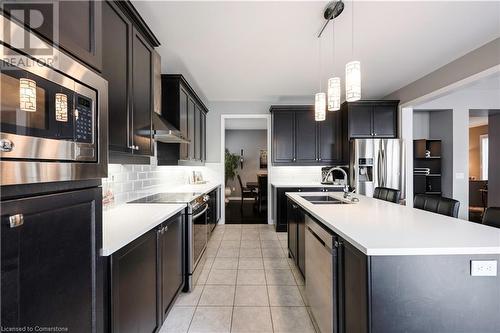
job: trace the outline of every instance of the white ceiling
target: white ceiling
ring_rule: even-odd
[[[225,120],[225,129],[228,130],[267,130],[267,119],[259,118],[229,118]]]
[[[323,22],[322,11],[327,2],[304,1],[282,2],[258,1],[249,2],[133,1],[136,7],[162,44],[159,51],[162,56],[162,73],[182,73],[200,89],[209,101],[271,101],[295,97],[309,97],[319,90],[318,40],[316,36]],[[400,1],[396,2],[356,1],[354,7],[354,57],[362,63],[362,98],[380,98],[500,36],[500,2],[444,2]],[[328,26],[322,42],[323,58],[322,80],[323,90],[328,77],[332,72],[343,77],[345,63],[352,59],[351,50],[351,16],[352,2],[347,2],[344,12],[335,22],[335,37],[336,41],[335,68],[333,72],[332,43],[332,26]]]

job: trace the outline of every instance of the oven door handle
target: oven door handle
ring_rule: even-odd
[[[204,209],[199,213],[193,216],[193,220],[196,219],[205,213],[208,209],[208,205],[206,205]]]

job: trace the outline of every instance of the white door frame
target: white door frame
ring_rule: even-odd
[[[222,114],[221,117],[221,148],[220,152],[222,167],[220,176],[222,180],[224,187],[221,192],[222,192],[222,196],[221,201],[223,205],[222,214],[222,219],[225,223],[225,177],[224,171],[225,149],[225,127],[226,119],[266,119],[267,139],[267,151],[268,179],[267,212],[267,218],[268,224],[272,224],[271,213],[271,183],[272,175],[271,152],[271,114]]]
[[[406,151],[406,205],[412,207],[413,207],[413,109],[419,105],[425,103],[453,92],[476,81],[500,72],[500,65],[497,65],[490,68],[455,82],[429,93],[404,103],[399,106],[399,123],[400,137],[405,141]],[[468,167],[467,165],[465,178],[468,179]],[[467,142],[467,147],[463,147],[468,150],[468,139]],[[453,175],[453,179],[455,179],[455,175]]]

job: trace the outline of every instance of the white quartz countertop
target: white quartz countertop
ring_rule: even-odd
[[[101,256],[108,256],[139,237],[182,210],[186,208],[186,204],[144,204],[125,204],[103,211],[103,246],[101,252]]]
[[[279,181],[281,182],[272,182],[271,185],[275,187],[288,187],[292,188],[297,187],[326,187],[339,188],[343,188],[343,185],[335,184],[337,185],[326,184],[322,184],[319,182],[291,182],[293,181],[287,182],[283,182]]]
[[[300,197],[306,195],[318,195],[318,193],[286,193],[289,197],[315,218],[321,222],[328,228],[353,245],[365,254],[374,256],[393,255],[440,255],[463,254],[500,254],[500,229],[487,226],[392,203],[359,195],[355,196],[360,199],[358,203],[334,205],[328,204],[313,204]],[[329,193],[333,197],[342,198],[342,194]]]
[[[190,192],[197,193],[206,194],[210,192],[220,186],[222,184],[215,182],[208,182],[203,184],[188,184],[180,185],[172,187],[173,186],[164,187],[162,186],[155,188],[154,193],[171,192],[180,192],[185,193]]]

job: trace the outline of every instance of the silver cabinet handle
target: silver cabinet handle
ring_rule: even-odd
[[[24,221],[24,217],[23,214],[17,214],[9,216],[9,220],[10,228],[14,228],[23,225]]]
[[[299,208],[298,207],[297,205],[293,204],[292,203],[292,208],[295,209]]]
[[[14,147],[14,143],[11,140],[7,139],[1,139],[0,142],[0,151],[5,152],[10,152],[12,151]]]

